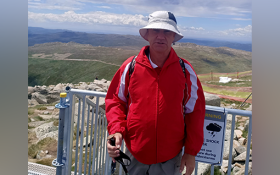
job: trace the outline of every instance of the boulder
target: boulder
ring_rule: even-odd
[[[247,141],[247,139],[242,137],[243,138],[238,139],[238,141],[241,145],[245,145]]]
[[[229,151],[230,141],[225,141],[224,143],[223,156],[224,161],[225,160],[229,160]],[[233,163],[234,159],[237,155],[237,154],[234,148],[232,148],[232,161]]]
[[[233,140],[233,148],[235,148],[235,149],[240,146],[242,145],[236,140]]]
[[[238,154],[240,154],[246,151],[246,148],[243,146],[241,145],[235,148],[235,149]]]
[[[35,92],[34,89],[34,87],[30,86],[28,86],[28,94],[31,94]]]
[[[38,92],[34,92],[32,95],[31,100],[34,99],[35,100],[40,104],[47,104],[47,100],[46,96],[43,95]]]
[[[32,107],[33,106],[39,105],[39,103],[34,99],[28,99],[28,105]],[[31,96],[31,98],[32,98],[32,97]]]
[[[38,139],[37,143],[41,140],[48,137],[52,138],[56,140],[58,140],[58,130],[54,131],[52,131],[43,135],[40,137]]]
[[[247,151],[246,151],[242,153],[233,159],[235,160],[233,161],[238,161],[243,162],[241,161],[246,161],[246,155]],[[251,149],[250,151],[250,156],[251,154]],[[249,159],[250,161],[251,157],[251,155]]]
[[[56,85],[53,90],[55,91],[59,91],[59,92],[65,89],[65,87],[60,83]]]
[[[48,122],[50,123],[46,123],[35,128],[34,130],[38,139],[41,140],[43,136],[50,132],[58,130],[58,127],[53,125],[53,122]]]
[[[228,167],[228,160],[223,160],[221,168],[224,173],[227,173]]]
[[[246,120],[245,126],[244,127],[244,131],[248,131],[249,127],[249,120]]]
[[[232,171],[232,175],[236,175],[241,169],[240,167],[236,166],[235,165]]]
[[[32,122],[30,122],[27,124],[31,127],[35,127],[35,128],[45,123],[45,121],[36,121],[32,118],[30,118]],[[33,123],[33,121],[34,121],[34,122]]]
[[[57,93],[51,93],[46,96],[47,102],[49,104],[56,102],[59,102],[60,98],[60,93],[56,92]]]
[[[225,133],[225,141],[230,141],[231,135],[231,130],[229,129],[227,129]],[[234,140],[236,138],[236,134],[234,132]]]
[[[215,106],[221,107],[220,106],[220,97],[219,97],[216,95],[211,94],[204,92],[205,99],[206,105]]]
[[[240,130],[234,130],[235,133],[237,137],[237,139],[240,139],[242,136],[243,132]]]

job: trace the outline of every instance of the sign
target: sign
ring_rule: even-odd
[[[204,142],[202,147],[200,151],[195,158],[196,161],[211,164],[220,165],[222,164],[223,154],[223,149],[225,133],[226,123],[226,113],[217,111],[210,110],[206,110],[204,124]]]

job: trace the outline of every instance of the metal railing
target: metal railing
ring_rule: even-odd
[[[106,142],[108,134],[107,129],[107,122],[104,109],[99,107],[99,102],[100,98],[105,98],[106,93],[86,90],[71,89],[67,91],[67,99],[65,104],[61,104],[63,100],[55,107],[60,108],[59,119],[59,125],[57,159],[53,160],[53,165],[57,167],[56,174],[59,175],[68,175],[72,174],[77,175],[85,174],[94,175],[111,175],[111,159],[108,155],[107,151]],[[245,163],[245,174],[248,174],[248,168],[250,152],[250,148],[252,128],[252,112],[248,111],[210,106],[205,105],[207,110],[220,111],[227,111],[227,113],[232,115],[231,136],[230,143],[228,167],[228,175],[231,173],[232,161],[232,153],[234,133],[236,115],[245,116],[249,118],[248,139],[246,160]],[[214,165],[211,165],[211,175],[214,175]],[[194,173],[197,175],[198,165],[197,161]],[[120,165],[118,174],[122,175],[122,168]],[[89,98],[90,97],[95,97],[95,103]],[[123,150],[125,144],[122,144],[121,150]],[[77,113],[74,112],[78,109]]]

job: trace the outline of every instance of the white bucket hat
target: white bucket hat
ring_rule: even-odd
[[[139,30],[140,35],[146,40],[148,41],[146,37],[145,39],[146,32],[147,34],[147,29],[162,29],[171,31],[175,33],[175,37],[173,42],[177,42],[179,40],[183,38],[183,36],[179,31],[177,28],[177,22],[175,17],[173,14],[173,13],[166,11],[158,11],[151,13],[149,16],[148,25],[144,27]]]

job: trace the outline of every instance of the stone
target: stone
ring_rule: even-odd
[[[236,140],[233,140],[233,148],[235,148],[235,149],[240,146],[242,145]]]
[[[55,108],[55,106],[47,106],[47,109],[50,110],[54,110]]]
[[[45,115],[39,114],[39,116],[43,118],[45,120],[52,119],[53,118],[57,119],[60,117],[57,115]]]
[[[242,136],[243,132],[240,130],[234,130],[235,133],[238,139],[240,139]]]
[[[87,140],[85,136],[83,139],[83,147],[87,146],[86,145],[86,140]],[[90,134],[88,137],[88,146],[90,146]],[[94,142],[94,139],[92,139],[92,146]],[[80,147],[80,141],[79,143],[78,147]],[[80,138],[78,139],[80,140]]]
[[[28,124],[30,127],[37,127],[47,122],[43,121],[35,121],[35,119],[31,118],[30,117],[31,121],[34,120],[34,122],[29,122]],[[34,128],[34,129],[35,129],[36,128]]]
[[[230,141],[225,141],[224,143],[223,156],[224,161],[225,160],[229,160],[229,151]],[[234,148],[232,148],[232,163],[234,159],[237,155],[237,154]]]
[[[35,92],[34,89],[34,87],[30,86],[28,86],[28,95],[30,93],[31,94]]]
[[[32,93],[31,101],[32,99],[36,100],[39,104],[47,104],[47,101],[46,96],[43,95],[37,92],[33,92],[35,93]]]
[[[220,97],[219,97],[216,95],[211,94],[204,92],[205,99],[206,105],[215,106],[221,107],[220,106]]]
[[[245,145],[247,141],[247,139],[242,137],[243,138],[238,139],[238,141],[241,145]]]
[[[227,120],[226,129],[231,129],[232,123],[232,115],[230,114],[227,115]],[[236,117],[235,118],[235,125],[237,121],[238,121]]]
[[[39,137],[36,143],[37,143],[41,140],[45,138],[49,138],[48,137],[52,138],[56,140],[58,140],[58,130],[57,130],[55,131],[54,131],[47,133],[42,136]]]
[[[232,175],[236,175],[241,169],[240,167],[236,166],[235,166],[232,171]]]
[[[244,131],[248,131],[249,127],[249,120],[247,120],[244,127]]]
[[[198,166],[197,173],[199,175],[204,174],[208,174],[206,173],[210,172],[211,165],[209,164],[198,162]],[[183,169],[182,174],[185,174],[186,172],[186,168],[184,168],[184,171]],[[194,170],[193,173],[191,174],[194,174]]]
[[[47,150],[44,152],[47,154],[50,152]]]
[[[221,168],[224,173],[227,173],[228,167],[228,160],[223,160]]]
[[[243,126],[239,126],[238,128],[237,126],[237,129],[243,131],[244,129],[244,127]]]
[[[28,104],[31,108],[32,107],[40,104],[34,99],[28,99]],[[32,94],[31,97],[29,98],[32,98]]]
[[[44,111],[43,114],[45,114],[45,115],[50,113],[48,112],[50,111]]]
[[[225,141],[230,141],[231,135],[231,130],[229,129],[227,129],[225,133]],[[236,134],[234,132],[234,136],[233,134],[234,140],[236,138]]]
[[[53,122],[48,122],[50,123],[46,123],[35,128],[34,130],[38,139],[41,139],[39,138],[50,132],[58,130],[58,127],[53,125]]]
[[[247,151],[246,151],[242,153],[233,159],[235,160],[233,161],[246,161],[246,155]],[[250,153],[251,155],[251,150]]]
[[[63,85],[60,83],[56,85],[53,90],[55,91],[59,91],[59,92],[65,89]]]
[[[36,119],[30,118],[31,122],[34,122],[35,120]]]
[[[243,146],[241,145],[236,148],[235,149],[238,154],[240,154],[246,151],[246,148]]]
[[[49,104],[56,102],[59,102],[60,98],[60,93],[56,92],[51,92],[53,93],[49,93],[46,97],[48,105]]]

